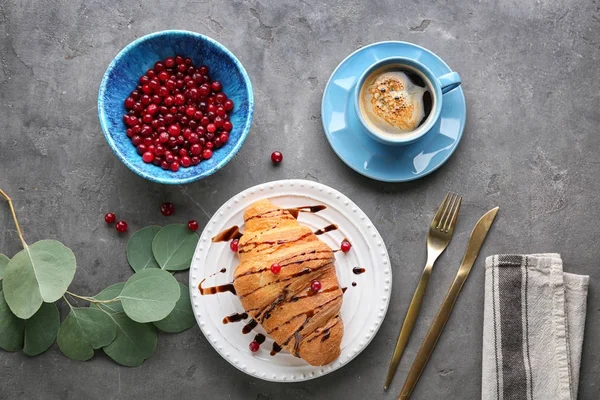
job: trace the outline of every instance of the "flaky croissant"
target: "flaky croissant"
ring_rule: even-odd
[[[243,235],[239,241],[238,251],[240,262],[234,273],[234,288],[246,312],[265,329],[275,342],[295,356],[300,357],[310,364],[319,366],[330,363],[338,357],[344,329],[340,314],[343,292],[339,285],[334,265],[335,257],[331,248],[323,242],[308,228],[300,225],[290,212],[274,205],[268,200],[261,200],[251,205],[244,213],[245,227]],[[311,289],[312,281],[319,281],[322,287],[317,292]],[[269,268],[276,263],[282,268],[276,275]]]

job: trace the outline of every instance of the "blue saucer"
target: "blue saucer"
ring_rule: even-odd
[[[402,182],[418,179],[434,171],[446,162],[458,146],[462,136],[466,120],[466,106],[462,88],[458,87],[443,95],[443,103],[439,120],[426,135],[414,143],[402,146],[390,146],[379,143],[370,137],[360,122],[354,110],[353,87],[360,76],[374,61],[393,56],[401,56],[411,58],[425,64],[437,77],[452,71],[443,60],[429,50],[410,43],[390,41],[376,43],[357,50],[340,63],[331,76],[324,90],[321,112],[324,130],[327,138],[336,154],[349,166],[356,171],[372,179],[389,182]]]

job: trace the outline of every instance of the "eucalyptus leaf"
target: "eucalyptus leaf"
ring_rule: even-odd
[[[155,235],[161,230],[161,226],[149,226],[135,232],[130,238],[127,244],[127,259],[132,269],[137,272],[147,268],[160,268],[160,267],[154,257],[152,250],[152,245]]]
[[[6,301],[13,313],[19,318],[27,319],[33,316],[41,306],[43,302],[50,303],[59,299],[65,292],[73,279],[76,267],[75,257],[72,251],[61,243],[54,240],[41,240],[27,247],[15,255],[4,269],[3,288]]]
[[[25,320],[20,319],[12,313],[6,302],[2,291],[0,291],[0,348],[1,348],[7,351],[17,351],[23,348],[23,343]]]
[[[43,303],[37,312],[29,319],[25,321],[24,346],[23,350],[26,355],[33,356],[38,355],[46,351],[55,341],[60,325],[60,315],[58,309],[54,303]]]
[[[93,358],[94,350],[109,345],[115,339],[116,333],[116,326],[112,318],[105,312],[97,308],[83,308],[73,307],[61,326],[58,332],[57,341],[59,347],[64,354],[71,359],[83,361]]]
[[[155,235],[152,245],[152,249],[154,257],[162,269],[173,271],[185,270],[189,268],[199,237],[184,224],[172,224],[164,227]]]
[[[196,323],[191,304],[189,293],[189,288],[185,285],[179,282],[180,290],[180,297],[171,313],[165,318],[154,323],[154,325],[164,332],[173,333],[181,332],[194,326]]]
[[[102,349],[111,359],[122,365],[132,367],[138,366],[151,357],[157,345],[157,334],[156,327],[151,324],[141,324],[132,320],[123,312],[109,314],[116,327],[116,335],[114,341]]]
[[[2,254],[0,254],[0,280],[2,280],[3,279],[4,271],[6,267],[10,260],[6,255]]]
[[[116,298],[120,295],[125,284],[125,282],[121,282],[110,286],[106,288],[92,298],[103,301],[112,300]],[[103,303],[93,303],[96,305],[106,311],[110,313],[123,312],[123,308],[120,301],[113,301],[115,302]],[[90,304],[90,307],[93,307],[93,304]]]
[[[174,308],[180,296],[180,291],[178,283],[174,277],[168,272],[160,269],[146,269],[136,273],[128,279],[119,297],[125,312],[132,320],[142,323],[158,321],[163,319],[169,315]]]

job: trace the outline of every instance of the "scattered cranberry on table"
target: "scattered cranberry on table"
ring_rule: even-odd
[[[158,62],[139,79],[139,84],[123,102],[127,112],[123,117],[127,135],[145,163],[151,163],[165,170],[178,171],[180,167],[186,168],[200,164],[204,160],[212,159],[213,151],[225,145],[229,140],[229,133],[234,128],[229,118],[235,103],[225,95],[221,81],[211,80],[208,67],[204,66],[196,67],[188,57],[176,56]]]
[[[350,242],[346,240],[343,240],[341,244],[341,251],[345,253],[349,252],[352,246]]]
[[[123,233],[127,231],[128,227],[128,223],[122,220],[118,220],[115,226],[115,228],[118,232]]]
[[[239,244],[239,239],[233,239],[230,243],[230,247],[231,251],[236,252],[237,254],[238,250]]]
[[[195,232],[199,227],[199,226],[198,222],[194,220],[190,220],[189,222],[188,220],[188,227],[190,230]]]
[[[283,158],[283,156],[281,152],[279,151],[274,151],[271,155],[271,159],[272,163],[276,165],[282,162]]]
[[[115,222],[116,220],[116,215],[113,213],[110,212],[105,215],[104,219],[107,224],[111,224]]]
[[[321,290],[322,285],[320,281],[316,280],[311,283],[311,290],[315,292],[319,292],[317,291]]]
[[[260,348],[260,344],[256,341],[251,341],[249,345],[249,348],[251,352],[257,352]]]
[[[281,270],[281,266],[277,263],[275,263],[271,265],[270,269],[273,274],[279,274]]]
[[[165,216],[169,216],[173,214],[174,210],[174,206],[173,204],[169,202],[166,202],[162,204],[160,208],[161,213]]]

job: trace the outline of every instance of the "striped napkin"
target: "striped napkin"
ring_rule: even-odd
[[[482,377],[482,400],[573,400],[577,398],[580,364],[585,322],[589,276],[564,273],[560,254],[535,254],[531,255],[497,255],[486,258]]]

